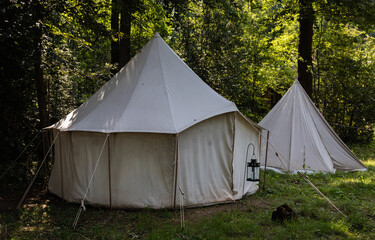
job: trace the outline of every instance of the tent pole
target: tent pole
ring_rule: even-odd
[[[323,193],[309,180],[307,176],[303,174],[299,171],[297,171],[297,174],[313,187],[313,189],[325,199],[333,208],[343,216],[346,217],[346,215],[337,208]]]
[[[234,188],[234,166],[233,168],[234,164],[233,165],[234,161],[234,150],[235,146],[236,130],[236,116],[237,115],[233,114],[234,124],[233,123],[233,127],[232,131],[233,129],[232,142],[233,140],[232,145],[232,152],[231,150],[232,157],[231,161],[232,165],[231,172],[231,185],[232,193],[234,196],[233,192]]]
[[[64,197],[64,188],[63,179],[64,181],[63,176],[63,172],[62,155],[61,139],[61,135],[59,133],[59,150],[60,166],[60,173],[61,189],[61,197],[63,201]]]
[[[269,130],[267,130],[267,135],[266,146],[265,161],[264,176],[263,186],[263,190],[265,189],[266,181],[266,176],[267,164],[268,150],[269,134]]]
[[[108,164],[109,184],[109,202],[110,208],[112,211],[112,200],[111,183],[111,163],[110,146],[110,134],[108,137]]]
[[[50,166],[52,166],[48,168],[48,172],[51,173],[53,164],[54,164],[54,159],[57,157],[53,158],[54,154],[53,153],[54,149],[56,154],[56,145],[55,148],[51,150],[50,155]],[[51,130],[52,131],[48,131],[49,140],[52,145],[53,137],[53,131]]]
[[[176,134],[175,149],[175,173],[174,190],[174,199],[173,208],[176,209],[176,200],[177,186],[178,180],[177,182],[178,170],[178,133]]]

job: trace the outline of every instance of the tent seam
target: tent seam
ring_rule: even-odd
[[[172,110],[170,103],[170,97],[169,99],[168,89],[166,85],[164,73],[164,69],[161,58],[160,54],[161,55],[160,51],[159,42],[157,42],[158,55],[159,59],[159,63],[161,68],[161,72],[163,81],[164,87],[165,88],[168,102],[169,111],[172,119],[173,127],[176,133],[177,133],[177,130],[175,124],[175,120],[173,115]]]
[[[326,144],[324,144],[323,138],[318,129],[319,129],[316,124],[313,118],[311,117],[312,122],[314,125],[314,129],[316,129],[316,131],[319,137],[324,149],[329,157],[331,162],[332,162],[332,166],[333,170],[336,170],[333,163],[332,158],[332,157],[329,152],[327,148]],[[330,169],[330,166],[326,165],[329,164],[324,161],[324,158],[318,149],[318,147],[315,142],[316,141],[312,141],[313,143],[313,144],[318,151],[316,152],[318,152],[320,156],[323,161],[321,161],[324,166],[328,169]],[[305,101],[303,101],[303,109],[307,109],[308,112],[308,107],[306,106]],[[306,128],[310,135],[311,133],[310,128]],[[297,86],[302,88],[302,86],[301,85]],[[301,92],[305,91],[302,89],[304,91],[299,91]],[[305,117],[304,120],[306,121]],[[311,103],[313,104],[312,101]],[[307,99],[309,99],[308,97]],[[305,99],[301,99],[303,100]]]
[[[211,113],[205,115],[200,118],[196,119],[197,120],[192,123],[186,124],[185,126],[180,128],[181,129],[175,130],[179,133],[184,131],[190,127],[194,125],[204,121],[206,120],[220,115],[229,113],[234,112],[239,112],[239,110],[238,109],[234,110],[229,110],[221,112],[224,108],[225,109],[229,107],[224,107],[220,109],[219,108],[220,112],[216,114],[212,114],[219,111],[216,110],[216,111],[209,112]]]
[[[290,141],[289,146],[290,144],[289,152],[289,154],[288,169],[286,170],[290,171],[291,160],[292,148],[292,142],[293,134],[294,122],[294,118],[295,110],[294,112],[295,99],[295,95],[293,95],[293,99],[292,112],[292,119],[291,124],[292,124],[290,137]]]

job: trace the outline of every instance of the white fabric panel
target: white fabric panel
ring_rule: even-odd
[[[158,41],[150,41],[148,48],[149,48],[147,59],[140,76],[136,87],[134,90],[126,108],[116,126],[119,131],[126,129],[139,131],[175,133],[176,129],[170,106],[169,100],[165,86],[165,80],[161,66],[160,55],[161,54],[158,50]]]
[[[69,201],[78,201],[83,198],[88,186],[92,175],[94,173],[91,184],[88,190],[85,202],[101,205],[109,205],[109,180],[108,157],[108,144],[105,142],[106,134],[85,132],[68,132],[71,136],[71,157],[66,159],[64,166],[64,187],[66,185],[66,192],[71,193],[70,197],[66,194],[65,198]],[[95,174],[94,169],[97,162],[98,164]],[[101,157],[100,153],[103,147],[104,147]]]
[[[114,134],[111,148],[112,156],[111,154],[112,205],[116,207],[127,208],[146,208],[144,207],[156,208],[173,207],[173,185],[174,163],[175,157],[174,153],[175,149],[175,136],[167,134],[128,133],[127,133]]]
[[[287,171],[294,171],[298,170],[309,171],[335,172],[335,170],[342,170],[349,171],[366,169],[363,165],[341,140],[329,125],[303,89],[299,82],[295,81],[293,85],[276,105],[259,124],[270,131],[270,136],[267,166]],[[266,139],[262,138],[262,154],[261,163],[264,167],[265,159]],[[279,155],[279,158],[275,155],[276,151]],[[265,136],[266,131],[263,131]]]
[[[291,129],[290,125],[292,125],[293,108],[293,104],[294,100],[293,97],[282,97],[279,101],[271,110],[262,120],[259,124],[270,131],[270,137],[269,142],[267,163],[267,167],[272,167],[283,170],[287,171],[289,165],[291,142],[292,127]],[[263,129],[262,134],[262,146],[261,165],[264,166],[265,162],[266,141],[267,131]],[[292,90],[289,89],[285,96]],[[278,152],[279,157],[275,156]]]
[[[291,130],[292,134],[290,148],[291,149],[289,166],[288,167],[288,171],[299,170],[306,170],[325,171],[334,172],[333,166],[332,162],[315,126],[311,115],[305,103],[302,99],[299,91],[294,92],[292,129]]]
[[[331,158],[333,165],[335,169],[344,171],[363,170],[367,170],[361,162],[351,151],[339,137],[334,131],[319,111],[312,102],[311,100],[304,91],[299,91],[306,96],[303,98],[306,99],[306,106],[310,112],[314,113],[318,117],[314,118],[314,123],[316,127],[319,132],[320,136],[324,136],[322,140]]]
[[[110,135],[111,165],[111,184],[112,206],[122,208],[157,208],[172,207],[173,196],[174,152],[175,135],[165,134],[120,133]],[[61,183],[60,150],[60,142],[56,140],[56,158],[49,183],[49,190],[62,198],[61,185],[64,189],[64,199],[70,202],[80,202],[83,198],[107,134],[84,132],[61,132],[62,151],[63,185]],[[95,205],[110,206],[109,195],[108,143],[106,143],[91,184],[85,202]]]
[[[246,158],[247,147],[249,143],[253,143],[255,147],[255,153],[258,160],[259,161],[260,154],[259,135],[258,131],[242,116],[236,112],[235,117],[235,138],[234,145],[233,168],[233,190],[234,198],[238,199],[242,198],[244,194],[251,194],[257,191],[258,187],[258,182],[254,182],[246,181],[246,171],[247,167]],[[252,156],[252,147],[250,147],[251,154]]]
[[[78,108],[57,123],[49,127],[63,131],[121,132],[143,132],[166,133],[178,133],[199,122],[222,113],[238,111],[234,103],[227,100],[214,91],[199,78],[173,51],[163,40],[160,36],[156,33],[140,52],[105,85],[87,101]]]
[[[234,197],[232,193],[232,153],[234,126],[234,121],[233,114],[223,114],[202,122],[192,127],[178,135],[178,182],[177,186],[179,186],[185,194],[184,205],[187,206],[201,205],[229,201],[233,201]],[[181,195],[177,192],[176,202],[179,206]]]
[[[109,203],[108,165],[108,154],[107,145],[104,146],[103,153],[98,163],[98,167],[94,174],[93,179],[89,188],[89,182],[94,171],[99,155],[104,143],[106,135],[98,133],[76,132],[60,132],[62,160],[62,168],[61,170],[60,149],[60,140],[55,145],[56,152],[55,163],[52,172],[49,184],[49,190],[53,193],[61,197],[62,197],[61,185],[63,187],[63,198],[70,202],[80,202],[84,197],[85,193],[88,187],[86,202],[101,205],[108,205]],[[60,174],[62,172],[63,175],[62,179]],[[61,179],[64,182],[61,184]]]

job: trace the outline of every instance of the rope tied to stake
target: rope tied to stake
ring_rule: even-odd
[[[81,200],[81,209],[82,207],[83,211],[87,211],[86,210],[84,203],[84,200]]]
[[[184,193],[180,187],[179,186],[180,195],[181,193],[180,204],[180,212],[181,224],[181,228],[183,231],[185,227],[184,216]]]

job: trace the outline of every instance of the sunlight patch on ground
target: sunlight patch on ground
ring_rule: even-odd
[[[375,167],[375,159],[370,159],[366,161],[362,161],[363,164],[367,167],[372,166],[370,167]]]

